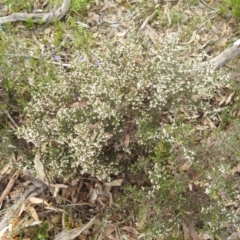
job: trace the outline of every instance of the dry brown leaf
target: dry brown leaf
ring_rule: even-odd
[[[35,221],[33,222],[29,225],[27,226],[33,226],[37,225],[42,224],[42,221]],[[27,227],[26,225],[25,227]],[[30,240],[30,239],[29,238],[29,240]]]
[[[61,184],[50,184],[51,187],[60,188],[66,189],[69,187],[67,185]],[[46,181],[45,183],[47,184]]]
[[[129,232],[133,234],[138,235],[139,233],[136,229],[132,227],[125,226],[121,228],[123,230]]]
[[[211,119],[206,116],[204,118],[204,125],[206,125],[210,126],[211,129],[217,128],[216,127],[212,121],[211,120]]]
[[[224,204],[226,207],[237,206],[238,203],[233,201],[229,202],[228,202]]]
[[[189,170],[190,166],[191,168],[191,163],[187,162],[183,164],[180,168],[181,170],[185,171]]]
[[[126,35],[127,31],[120,31],[122,32],[117,32],[115,35],[118,37],[122,37]]]
[[[93,218],[86,224],[81,227],[70,230],[64,230],[55,237],[54,240],[68,240],[66,239],[70,240],[76,238],[78,236],[84,231],[93,225],[94,221],[95,221],[95,217]]]
[[[59,208],[56,208],[52,206],[49,206],[45,207],[45,209],[50,210],[52,210],[56,212],[57,213],[61,212],[67,215],[67,213],[63,210]]]
[[[196,232],[192,226],[186,225],[183,221],[182,224],[184,236],[184,239],[189,240],[199,240],[199,238]]]
[[[122,236],[123,240],[136,240],[136,237],[132,237],[128,235],[124,234]]]
[[[68,199],[70,196],[71,195],[71,191],[68,191],[72,188],[71,187],[68,189],[63,189],[62,192],[62,196],[61,194],[62,198]]]
[[[94,239],[98,240],[104,240],[104,236],[103,233],[101,233],[97,236],[98,237]]]
[[[152,18],[155,14],[155,12],[154,12],[146,18],[143,23],[139,29],[139,31],[141,31],[145,28],[148,23]]]
[[[31,206],[30,205],[29,210],[34,220],[38,222],[39,220],[38,214],[37,213],[35,209],[33,209],[35,208]]]
[[[46,34],[47,35],[51,33],[52,32],[52,28],[48,27],[46,29],[45,27],[44,34]]]
[[[239,172],[240,172],[240,162],[237,166],[236,171]]]
[[[2,175],[6,173],[8,173],[6,172],[10,169],[11,170],[10,166],[11,168],[11,164],[9,163],[7,163],[0,171],[1,176]],[[0,159],[0,161],[1,161],[1,160]],[[3,162],[3,161],[2,160],[2,162]]]
[[[59,223],[61,219],[61,215],[59,214],[54,214],[52,215],[51,216],[51,222],[55,224],[58,224]]]
[[[109,187],[116,186],[121,186],[124,179],[116,179],[118,180],[114,180],[111,182],[105,183],[104,185]]]
[[[72,196],[72,203],[75,204],[77,203],[79,199],[78,196]]]
[[[116,230],[116,227],[110,225],[110,226],[107,227],[103,234],[105,238],[106,237],[107,237],[111,234]]]
[[[147,219],[147,215],[145,212],[144,217],[143,215],[137,224],[137,230],[141,231],[142,230],[143,230],[146,225],[148,220]]]
[[[168,22],[168,26],[171,26],[172,25],[172,21],[169,10],[166,10],[165,13],[166,17],[167,15]]]
[[[220,34],[221,33],[220,29],[218,30],[215,25],[212,24],[211,26],[211,30],[215,33]]]
[[[66,104],[66,107],[72,107],[83,108],[87,106],[87,101],[76,101],[78,102],[73,102]]]
[[[222,34],[223,35],[227,34],[228,35],[232,30],[230,26],[224,22],[222,26],[222,32],[221,30]]]
[[[220,106],[224,104],[226,100],[226,96],[223,96],[218,104],[218,106]]]
[[[127,147],[129,146],[130,140],[130,135],[128,134],[127,133],[124,137],[124,146]]]
[[[41,181],[45,182],[46,178],[44,167],[43,163],[40,161],[41,157],[41,155],[40,151],[37,151],[37,152],[34,159],[34,166],[38,177]]]
[[[50,205],[44,200],[40,198],[35,197],[31,197],[28,199],[31,203],[38,204],[42,204],[42,203],[48,206]]]
[[[87,29],[91,27],[89,25],[79,21],[76,22],[77,26],[85,28],[87,28]]]
[[[194,115],[186,117],[184,118],[187,119],[195,119],[199,118],[200,115],[196,114],[194,114]]]
[[[190,40],[187,42],[181,43],[181,45],[188,45],[193,42],[196,38],[197,34],[197,31],[193,31],[193,33]]]
[[[157,41],[158,41],[159,37],[156,31],[148,24],[146,26],[148,30],[149,34],[149,36],[151,40],[155,45]]]
[[[141,58],[137,56],[136,56],[133,58],[134,62],[134,63],[139,64],[141,64],[143,62],[142,58]],[[133,90],[135,90],[134,88]]]
[[[226,37],[222,39],[219,44],[221,47],[225,47],[228,41],[228,38]]]
[[[213,238],[208,234],[210,233],[204,232],[199,234],[199,239],[202,240],[212,240]]]
[[[101,17],[97,14],[93,12],[91,12],[88,14],[87,23],[88,23],[92,25],[93,25],[97,24],[100,18]]]
[[[92,37],[93,35],[93,38],[97,38],[99,36],[99,32],[94,32],[96,33],[93,33]]]
[[[239,164],[235,167],[233,167],[232,172],[233,173],[239,172],[238,173],[240,172],[240,163],[237,163]]]
[[[14,152],[13,155],[12,153],[9,159],[9,162],[12,163],[16,163],[17,161],[15,154]]]
[[[77,185],[79,181],[79,178],[75,178],[71,180],[70,186],[72,186],[72,187]]]
[[[89,190],[88,197],[92,195],[93,189],[94,189],[91,183],[85,182],[84,183],[88,189]]]
[[[108,239],[115,240],[120,240],[117,236],[117,238],[111,235],[110,236],[109,234]]]
[[[58,195],[60,189],[57,187],[55,187],[53,191],[53,196],[56,198]]]
[[[209,126],[206,126],[198,125],[194,128],[199,131],[203,131],[209,128]]]
[[[46,142],[42,144],[41,147],[41,153],[44,153],[46,150],[48,143]]]
[[[34,85],[34,79],[35,78],[31,77],[26,78],[28,79],[28,84],[33,87]]]
[[[227,105],[231,102],[235,94],[235,92],[232,92],[227,99],[225,103]]]
[[[21,216],[22,212],[26,210],[26,209],[24,201],[21,205],[18,216]]]
[[[91,193],[90,201],[93,202],[95,202],[97,200],[98,196],[102,194],[102,187],[101,187],[97,185],[95,188],[94,187]]]

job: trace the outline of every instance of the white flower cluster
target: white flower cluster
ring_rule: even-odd
[[[196,61],[183,62],[178,60],[177,38],[177,34],[171,34],[157,49],[146,49],[131,33],[126,40],[117,47],[106,42],[104,48],[93,50],[85,54],[79,54],[79,58],[71,61],[73,66],[70,72],[56,66],[54,75],[49,69],[49,78],[35,81],[34,85],[35,89],[32,93],[32,99],[25,109],[26,117],[26,122],[17,132],[18,136],[34,143],[36,147],[40,147],[43,143],[49,143],[43,158],[44,163],[53,168],[56,175],[80,169],[81,173],[89,173],[103,179],[110,173],[116,173],[119,169],[115,167],[114,146],[121,143],[121,133],[126,126],[126,119],[131,119],[136,124],[136,130],[130,133],[137,137],[134,147],[140,146],[149,150],[161,136],[160,126],[162,113],[169,110],[173,115],[184,109],[190,112],[197,110],[196,105],[204,105],[207,99],[211,97],[218,81],[222,81],[220,76],[217,77],[209,65],[201,65]],[[118,150],[126,153],[132,153],[125,148]],[[188,155],[191,161],[192,154]],[[128,147],[132,147],[130,142]]]

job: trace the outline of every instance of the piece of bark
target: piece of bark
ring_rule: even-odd
[[[65,16],[68,11],[70,6],[71,0],[63,0],[62,5],[58,8],[48,13],[14,13],[8,16],[1,17],[0,20],[0,24],[4,24],[9,22],[24,21],[29,21],[29,19],[36,23],[48,23],[53,21],[54,20],[60,20]]]
[[[214,65],[214,66],[217,71],[220,68],[233,58],[239,54],[240,54],[240,39],[236,41],[235,41],[232,46],[226,49],[218,55],[209,61]]]

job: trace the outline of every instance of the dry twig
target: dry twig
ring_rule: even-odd
[[[213,64],[214,64],[216,70],[220,68],[229,61],[233,58],[239,54],[240,54],[240,39],[236,41],[235,41],[233,45],[225,50],[215,57],[209,61]]]
[[[19,175],[21,172],[21,171],[19,168],[13,175],[10,180],[6,188],[3,192],[1,196],[0,197],[0,203],[2,203],[2,202],[11,190],[16,180],[19,176]]]
[[[63,0],[62,5],[58,8],[56,9],[55,7],[53,8],[57,10],[54,10],[48,13],[14,13],[8,16],[1,17],[0,20],[0,24],[4,24],[9,22],[24,21],[29,21],[29,19],[36,23],[47,23],[51,22],[55,20],[60,20],[65,16],[68,11],[70,6],[71,0]]]

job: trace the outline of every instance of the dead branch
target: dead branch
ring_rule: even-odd
[[[235,41],[232,46],[228,48],[221,53],[217,56],[210,60],[210,62],[214,65],[216,70],[220,68],[229,61],[233,58],[239,54],[240,54],[240,38],[239,40]]]
[[[19,168],[13,175],[10,180],[6,188],[3,192],[1,196],[0,197],[0,203],[2,203],[2,202],[9,193],[10,192],[12,188],[15,183],[16,180],[19,176],[21,172],[21,171]]]
[[[4,111],[4,112],[10,121],[17,130],[18,126],[15,121],[11,116],[8,111]]]
[[[27,21],[31,20],[36,23],[47,23],[51,22],[55,20],[60,20],[65,16],[68,11],[70,6],[71,0],[63,0],[62,5],[58,8],[55,7],[53,8],[57,10],[54,10],[48,13],[14,13],[8,16],[1,17],[0,20],[0,24],[4,24],[10,22],[23,21]]]

